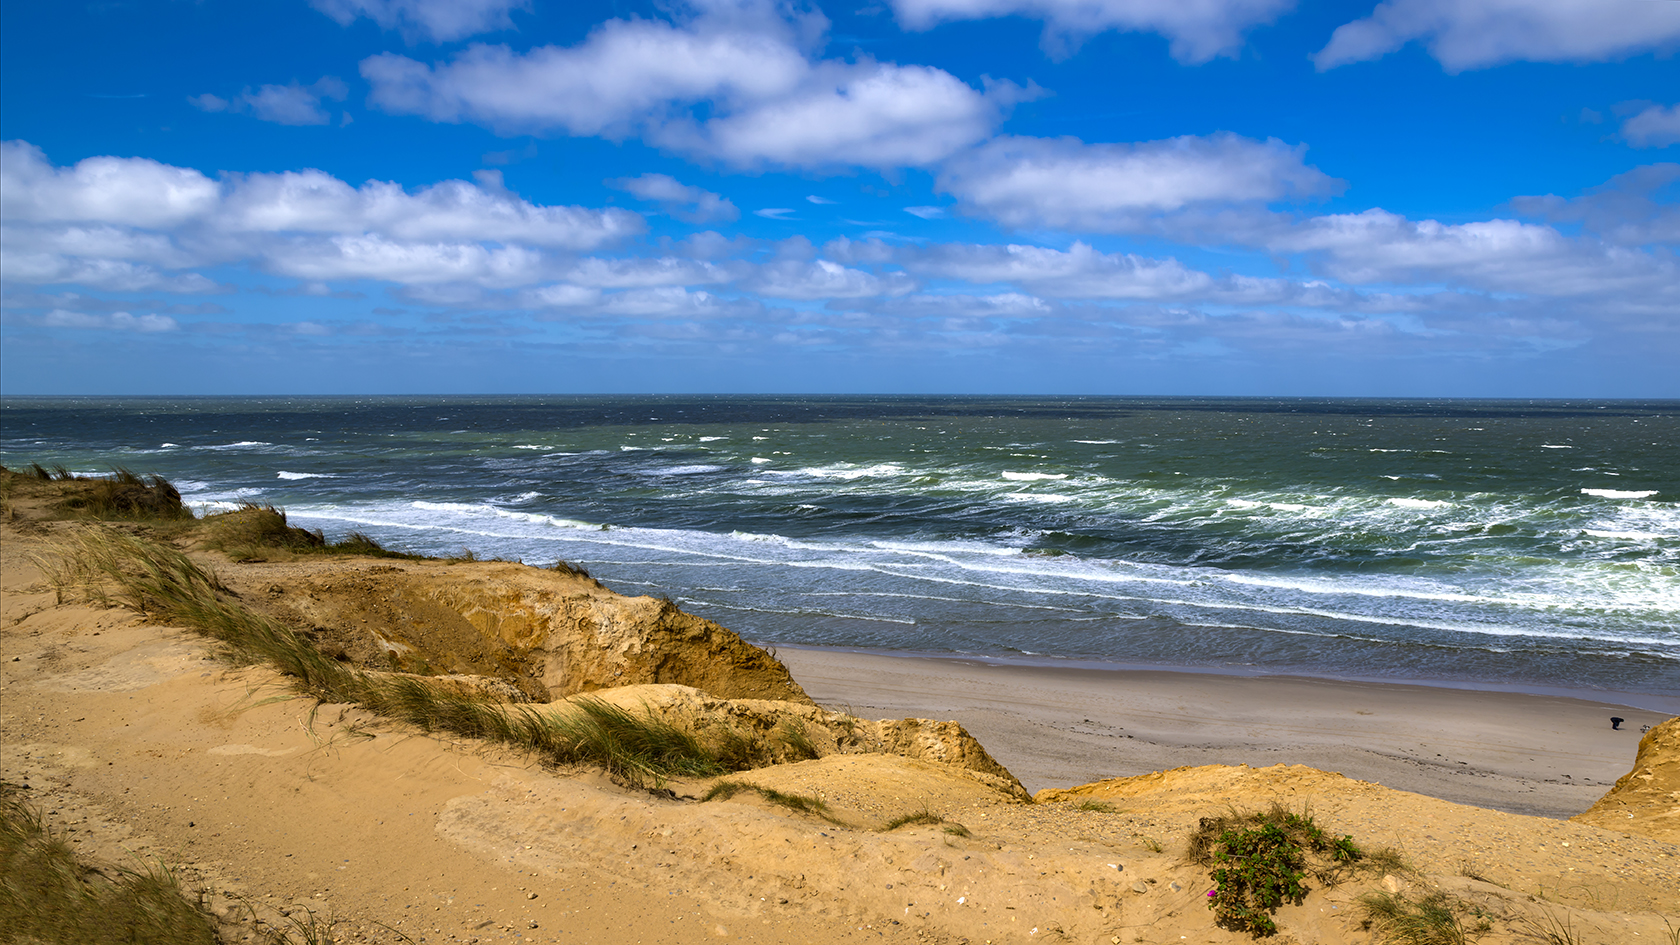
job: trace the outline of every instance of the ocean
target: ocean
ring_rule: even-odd
[[[622,593],[665,595],[759,643],[1071,666],[1153,667],[1594,694],[1635,704],[1680,694],[1680,402],[1030,397],[466,397],[6,398],[0,402],[0,462],[14,468],[34,462],[97,474],[118,466],[169,477],[201,513],[267,502],[332,538],[358,530],[397,550],[578,564]]]

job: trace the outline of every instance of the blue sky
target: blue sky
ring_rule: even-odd
[[[78,3],[17,0],[0,7],[0,390],[6,393],[813,392],[1090,393],[1436,396],[1680,396],[1680,2],[1668,0],[883,0],[867,4],[502,0],[176,0]]]

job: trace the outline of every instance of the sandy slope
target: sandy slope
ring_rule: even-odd
[[[1076,799],[1025,805],[924,762],[842,755],[740,775],[768,787],[825,795],[843,826],[745,798],[705,804],[622,789],[591,772],[550,772],[502,751],[422,736],[354,709],[299,699],[269,670],[218,663],[192,635],[141,623],[124,611],[58,604],[28,557],[44,536],[0,525],[0,777],[21,784],[92,853],[119,860],[131,851],[183,865],[187,878],[242,897],[270,921],[303,908],[338,918],[338,940],[430,942],[958,941],[1217,942],[1248,940],[1214,928],[1202,898],[1208,877],[1179,857],[1186,831],[1204,814],[1281,799],[1370,845],[1398,844],[1427,875],[1386,881],[1448,888],[1479,906],[1493,923],[1483,943],[1524,941],[1524,921],[1567,917],[1583,942],[1667,941],[1663,914],[1680,926],[1680,846],[1582,824],[1482,810],[1295,766],[1197,768],[1079,788],[1115,810],[1078,810]],[[1353,914],[1352,896],[1386,880],[1369,874],[1280,912],[1281,942],[1368,942]],[[966,838],[933,824],[884,833],[868,828],[893,812],[926,808],[969,830]],[[1258,726],[1230,740],[1248,753],[1289,744]],[[986,741],[1000,760],[1054,753],[1054,748]],[[1514,765],[1523,787],[1516,795],[1546,793],[1548,781]],[[1523,803],[1585,808],[1571,795]],[[1583,777],[1611,781],[1618,772],[1582,767]],[[1048,743],[1058,730],[1043,726],[1027,739]],[[1387,717],[1414,744],[1429,738]],[[675,784],[678,795],[697,795],[705,784]]]

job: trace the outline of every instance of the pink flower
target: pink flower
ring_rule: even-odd
[[[1209,890],[1206,895],[1210,898],[1216,898],[1216,890]]]

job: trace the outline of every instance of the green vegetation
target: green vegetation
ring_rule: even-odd
[[[8,480],[15,476],[59,485],[60,495],[55,505],[57,510],[74,516],[106,520],[124,520],[162,522],[194,519],[193,513],[181,501],[179,491],[161,476],[141,476],[119,466],[107,477],[78,477],[61,465],[48,470],[37,463],[20,473],[0,467]]]
[[[906,826],[929,825],[939,825],[944,823],[944,818],[925,808],[921,811],[904,814],[889,820],[882,828],[882,832],[889,832]]]
[[[47,828],[37,812],[17,798],[14,788],[0,785],[0,927],[4,941],[22,943],[76,943],[80,945],[214,945],[218,941],[214,917],[198,902],[188,898],[167,868],[97,870],[78,861],[66,840]]]
[[[284,511],[269,505],[246,503],[238,509],[209,515],[204,519],[205,547],[223,552],[236,561],[260,561],[280,551],[295,554],[351,554],[377,557],[415,559],[419,556],[389,551],[363,532],[353,532],[338,542],[327,542],[319,530],[312,531],[289,525]]]
[[[1203,818],[1190,838],[1187,854],[1193,862],[1210,867],[1215,886],[1209,902],[1219,926],[1261,938],[1278,932],[1272,916],[1283,903],[1301,903],[1308,889],[1304,882],[1310,872],[1320,882],[1333,883],[1341,870],[1364,857],[1350,837],[1331,838],[1306,814],[1296,814],[1276,804],[1267,811]]]
[[[576,699],[559,708],[507,705],[418,677],[364,673],[326,656],[297,634],[241,606],[214,575],[175,549],[106,528],[78,533],[57,560],[41,563],[61,595],[74,588],[102,600],[113,582],[121,602],[144,615],[193,628],[223,643],[234,658],[267,663],[296,680],[297,689],[328,702],[355,703],[386,716],[414,724],[427,731],[443,731],[521,748],[556,764],[595,764],[634,786],[658,786],[671,776],[703,776],[721,773],[726,767],[690,734],[647,713],[640,717],[596,699]]]
[[[788,748],[793,761],[815,759],[821,757],[821,752],[816,746],[803,726],[790,719],[784,719],[780,726],[778,733],[780,741]]]
[[[1111,803],[1099,800],[1085,799],[1075,805],[1076,809],[1089,812],[1106,813],[1118,813],[1118,807]]]
[[[1490,924],[1484,919],[1468,929],[1461,915],[1470,909],[1465,903],[1443,892],[1433,891],[1415,900],[1403,894],[1378,890],[1362,894],[1357,901],[1367,924],[1375,929],[1381,941],[1407,945],[1467,945],[1472,935],[1489,930]],[[1546,939],[1558,945],[1574,945],[1573,933],[1560,926],[1565,932],[1564,937]]]

